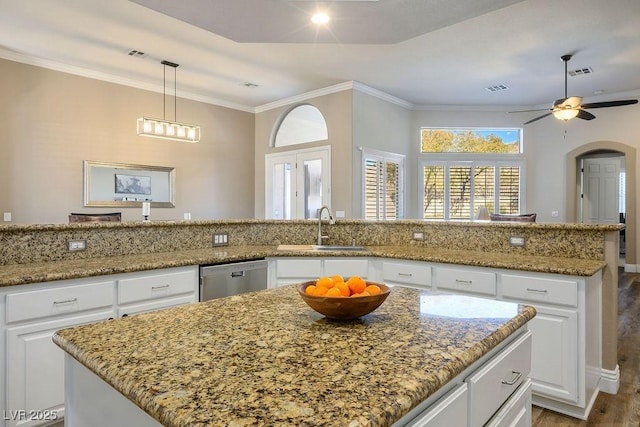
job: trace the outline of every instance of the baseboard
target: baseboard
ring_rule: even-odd
[[[640,272],[640,266],[637,264],[629,264],[625,263],[624,267],[624,271],[630,273],[635,273]]]
[[[620,374],[619,365],[616,365],[615,369],[613,370],[602,369],[600,378],[599,387],[600,391],[610,394],[617,394],[619,388],[620,382]]]

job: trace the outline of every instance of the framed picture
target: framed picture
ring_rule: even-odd
[[[115,173],[115,194],[130,194],[151,195],[151,176],[143,176],[123,174],[119,174]]]

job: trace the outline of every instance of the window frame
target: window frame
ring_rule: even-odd
[[[450,218],[449,167],[454,166],[470,166],[474,167],[491,166],[495,168],[494,177],[494,206],[499,206],[499,167],[520,167],[519,213],[526,213],[526,162],[523,154],[487,153],[421,153],[418,157],[418,195],[417,218],[426,221],[474,221],[475,206],[473,202],[474,194],[474,185],[473,181],[469,189],[470,201],[470,219]],[[425,189],[424,176],[424,168],[428,166],[439,166],[444,167],[444,178],[445,182],[444,191],[444,218],[424,218],[424,193]]]
[[[385,213],[381,219],[379,211],[376,219],[367,219],[366,198],[367,194],[366,189],[366,177],[367,167],[366,169],[367,160],[372,160],[385,163],[394,163],[398,165],[398,204],[397,202],[398,213],[395,219],[403,219],[406,217],[405,196],[406,156],[402,154],[389,152],[368,148],[362,148],[361,168],[362,168],[361,178],[362,182],[361,187],[361,200],[362,218],[366,220],[376,221],[393,220],[384,217]],[[386,195],[386,186],[384,191]]]

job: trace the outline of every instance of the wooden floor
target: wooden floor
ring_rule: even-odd
[[[618,362],[621,374],[619,391],[615,396],[600,392],[587,421],[579,420],[533,406],[532,427],[562,426],[640,427],[640,273],[619,273]]]

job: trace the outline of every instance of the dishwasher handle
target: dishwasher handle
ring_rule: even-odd
[[[231,272],[231,277],[234,278],[241,277],[245,277],[245,271],[243,270],[241,271],[235,271]]]

